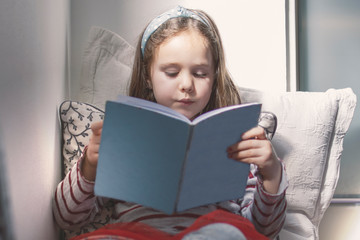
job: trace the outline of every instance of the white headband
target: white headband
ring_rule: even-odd
[[[141,48],[142,56],[144,56],[144,52],[147,42],[147,41],[150,37],[163,23],[172,18],[183,17],[191,18],[200,21],[206,25],[209,26],[209,25],[205,19],[204,19],[196,13],[181,6],[177,6],[177,7],[166,12],[160,15],[151,21],[144,32],[143,37],[142,35]]]

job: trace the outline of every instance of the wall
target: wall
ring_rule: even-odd
[[[1,132],[0,141],[8,177],[7,188],[9,192],[11,220],[15,239],[56,239],[59,235],[53,223],[51,208],[51,199],[56,185],[60,178],[60,161],[57,107],[66,94],[67,64],[66,65],[67,51],[66,45],[69,1],[25,0],[2,0],[0,4],[0,71],[1,75],[0,88],[0,126]]]
[[[91,0],[72,0],[71,6],[71,98],[76,100],[80,88],[79,81],[81,70],[81,57],[90,27],[94,25],[106,28],[117,33],[134,46],[143,28],[155,17],[165,11],[178,5],[182,5],[186,7],[203,9],[213,17],[219,28],[223,41],[229,69],[235,80],[240,86],[275,91],[286,91],[286,53],[285,12],[285,0],[277,0],[273,1],[261,0],[254,1],[240,0],[226,1],[227,5],[220,1],[196,0],[178,0],[174,1],[160,0],[147,1],[137,0],[130,1],[122,0],[105,0],[101,1]]]

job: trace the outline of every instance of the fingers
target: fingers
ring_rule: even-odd
[[[272,153],[272,148],[271,143],[267,140],[251,139],[249,140],[244,140],[237,143],[231,146],[227,149],[228,157],[233,159],[236,160],[249,163],[259,164],[259,160],[260,161],[267,159]]]
[[[242,135],[242,140],[254,139],[258,139],[263,140],[267,139],[266,137],[265,130],[261,127],[258,126],[258,127],[253,128],[249,130]]]
[[[91,180],[91,181],[95,180],[96,173],[96,169],[99,156],[99,151],[101,138],[101,134],[103,125],[103,121],[99,121],[101,122],[96,122],[91,125],[92,134],[90,137],[88,147],[86,152],[85,155],[84,163],[82,165],[82,173],[86,179]]]
[[[267,140],[265,133],[265,130],[261,127],[255,127],[244,133],[241,137],[242,140],[228,147],[227,152],[230,153],[247,149],[260,147],[259,144],[262,143],[257,140]]]
[[[100,122],[96,122],[91,125],[91,129],[93,133],[93,134],[97,135],[101,135],[101,133],[103,125],[103,121],[98,121]]]
[[[92,135],[90,138],[90,145],[91,143],[100,144],[101,138],[102,129],[103,125],[103,121],[99,121],[101,122],[96,122],[91,125]]]
[[[237,152],[246,150],[251,149],[255,149],[261,147],[261,142],[258,141],[260,140],[255,139],[251,139],[249,140],[243,140],[234,144],[229,147],[228,146],[227,152],[230,153],[235,153]]]
[[[265,130],[261,127],[256,127],[244,133],[241,141],[230,146],[227,148],[228,157],[237,161],[246,163],[251,164],[255,164],[258,168],[259,173],[262,177],[265,190],[271,193],[277,193],[281,178],[281,164],[273,150],[271,142],[266,138]]]
[[[255,164],[261,166],[265,164],[268,160],[272,158],[273,151],[271,143],[266,137],[265,130],[261,127],[255,127],[246,132],[242,136],[242,141],[236,143],[228,147],[227,152],[229,158],[239,161],[247,163]]]
[[[98,158],[98,154],[100,146],[101,138],[101,134],[103,125],[103,121],[99,121],[101,122],[96,122],[91,125],[92,134],[90,137],[89,141],[87,154],[88,160],[93,163],[96,163]]]

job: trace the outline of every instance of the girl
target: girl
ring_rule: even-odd
[[[225,66],[224,54],[221,40],[216,26],[211,18],[204,12],[177,7],[161,15],[153,20],[144,31],[138,43],[129,91],[128,95],[153,101],[173,109],[192,119],[205,112],[222,107],[236,104],[240,104],[240,97]],[[229,158],[251,164],[251,171],[249,175],[245,197],[239,200],[230,201],[199,207],[173,215],[169,215],[132,203],[117,201],[114,206],[114,211],[111,222],[140,222],[170,234],[175,234],[189,227],[198,218],[220,208],[235,214],[241,215],[251,221],[259,232],[271,238],[277,236],[284,223],[286,206],[285,193],[287,182],[283,166],[276,156],[263,128],[257,127],[243,134],[242,141],[235,143],[227,149]],[[104,199],[93,195],[93,191],[102,127],[102,121],[92,125],[92,135],[90,141],[81,158],[65,178],[59,185],[55,195],[54,214],[58,224],[64,229],[78,228],[92,221],[95,215],[100,211]]]

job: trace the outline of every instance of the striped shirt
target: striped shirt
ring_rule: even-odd
[[[285,192],[288,184],[285,172],[283,166],[282,173],[282,179],[277,194],[269,194],[264,190],[260,177],[257,177],[257,169],[255,165],[251,165],[245,194],[243,199],[229,201],[198,207],[175,214],[169,215],[159,211],[136,204],[122,201],[115,201],[111,218],[109,223],[122,222],[141,222],[171,234],[176,234],[190,226],[197,218],[218,209],[222,209],[243,216],[251,221],[259,232],[271,238],[275,238],[283,226],[285,219],[286,203]],[[82,156],[65,177],[58,185],[55,192],[53,208],[55,219],[60,228],[74,230],[78,229],[94,220],[95,215],[101,212],[105,203],[111,199],[94,196],[94,183],[87,180],[83,177],[80,170],[83,158]]]

